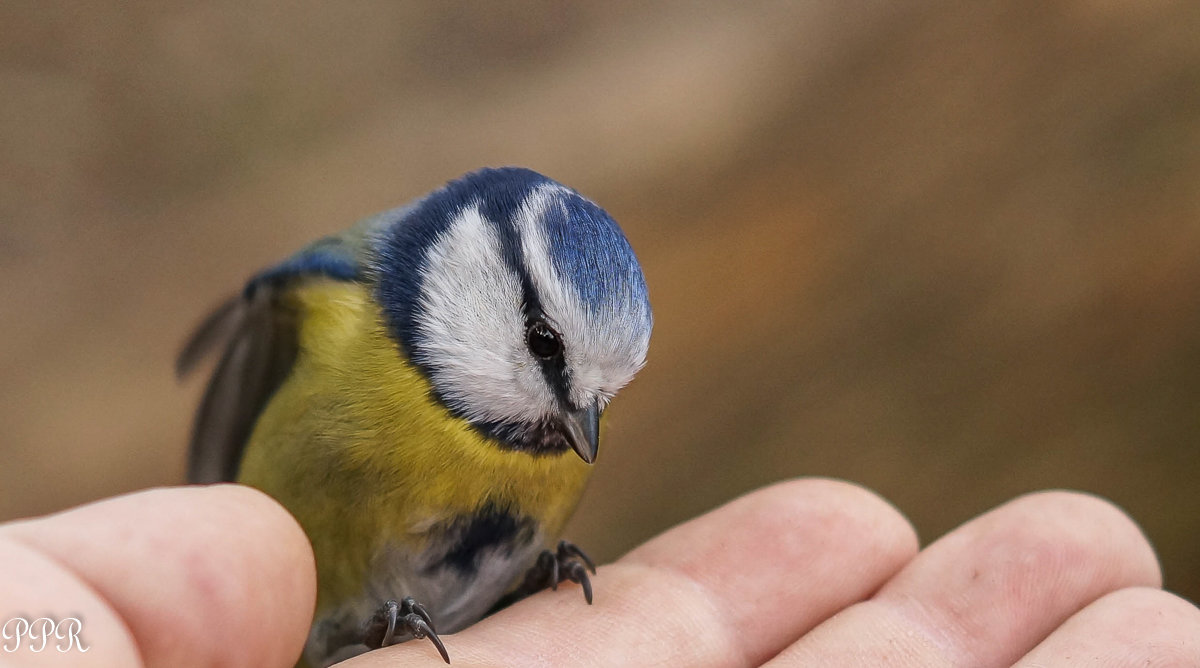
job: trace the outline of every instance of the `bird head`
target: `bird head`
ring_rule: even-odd
[[[437,398],[447,409],[505,447],[542,455],[572,449],[588,464],[596,459],[600,414],[619,389],[644,365],[652,324],[646,284],[639,264],[623,232],[606,212],[571,189],[528,169],[481,169],[452,182],[398,213],[399,219],[383,228],[376,261],[378,299],[402,353],[426,375]]]

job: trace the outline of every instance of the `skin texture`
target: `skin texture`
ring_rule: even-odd
[[[42,518],[0,525],[0,617],[28,614],[73,615],[84,621],[81,636],[91,649],[66,655],[51,650],[0,655],[0,665],[143,666],[288,666],[294,661],[305,638],[313,606],[315,570],[306,538],[290,516],[268,496],[244,486],[225,486],[158,489],[112,498]]]
[[[870,492],[843,482],[812,479],[781,483],[747,495],[661,535],[598,571],[595,606],[584,606],[570,584],[532,597],[446,639],[454,665],[606,666],[637,665],[744,666],[840,665],[951,666],[1200,665],[1200,609],[1158,588],[1160,576],[1154,554],[1135,524],[1109,503],[1083,494],[1052,492],[1023,496],[967,523],[918,553],[915,534],[901,514]],[[266,496],[240,486],[151,490],[0,528],[0,611],[66,609],[84,618],[83,638],[93,649],[70,657],[75,666],[289,666],[299,653],[314,600],[313,557],[296,523]],[[429,643],[411,642],[353,658],[342,667],[443,665]],[[59,656],[25,653],[0,657],[17,665],[53,665]]]

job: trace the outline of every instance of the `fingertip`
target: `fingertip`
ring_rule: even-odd
[[[919,539],[915,528],[909,519],[892,503],[874,491],[856,483],[832,478],[809,477],[784,480],[742,498],[753,498],[761,494],[763,503],[776,505],[785,516],[808,515],[818,511],[825,516],[827,521],[836,526],[849,517],[877,543],[877,547],[906,561],[919,551]]]
[[[838,655],[839,642],[863,625],[885,630],[870,642],[858,645],[867,655],[877,657],[899,652],[911,660],[904,665],[1002,663],[1008,665],[1021,656],[1018,652],[1044,637],[1076,611],[1108,593],[1124,587],[1154,585],[1160,581],[1157,559],[1137,525],[1115,505],[1092,495],[1060,490],[1023,495],[965,523],[925,549],[854,616],[826,626],[824,636],[807,639],[807,657],[827,660]]]
[[[1058,528],[1059,543],[1066,544],[1072,538],[1087,550],[1088,556],[1102,565],[1101,572],[1112,578],[1112,588],[1144,586],[1161,587],[1162,581],[1161,565],[1151,543],[1139,525],[1128,513],[1111,501],[1087,492],[1068,490],[1045,490],[1022,495],[998,508],[996,512],[1004,510],[1009,519],[1010,531],[1023,531],[1039,522],[1052,523]]]
[[[673,528],[629,553],[621,561],[631,560],[651,564],[667,564],[684,570],[706,571],[709,564],[720,564],[731,558],[743,558],[749,563],[771,557],[787,562],[816,557],[848,547],[869,547],[873,567],[898,568],[916,554],[919,548],[916,532],[909,520],[887,501],[873,491],[852,483],[829,478],[796,478],[760,488],[735,499],[699,517]]]
[[[4,566],[0,579],[0,656],[0,665],[69,665],[79,668],[118,666],[139,667],[144,665],[135,638],[125,622],[89,583],[48,555],[13,536],[10,530],[15,524],[0,526],[0,561]]]
[[[212,485],[192,487],[207,496],[205,503],[221,506],[222,511],[245,522],[248,531],[260,528],[269,533],[276,548],[299,575],[312,575],[305,580],[315,580],[315,558],[307,535],[291,513],[272,497],[258,489],[241,484],[221,483]]]
[[[204,617],[219,619],[233,642],[225,643],[225,653],[234,647],[240,655],[246,648],[236,648],[236,639],[244,637],[247,629],[277,629],[259,640],[265,666],[278,657],[292,657],[279,664],[290,666],[296,659],[307,635],[315,606],[316,566],[310,542],[295,518],[274,499],[260,490],[237,484],[218,484],[194,488],[205,497],[196,503],[209,507],[200,520],[212,522],[219,533],[214,537],[198,530],[194,542],[180,544],[182,562],[191,566],[189,578],[193,585],[187,593],[195,596]],[[252,661],[244,665],[261,665]]]
[[[154,489],[105,500],[11,527],[13,536],[58,561],[95,589],[127,624],[147,665],[289,666],[296,661],[306,636],[315,600],[315,569],[311,548],[295,520],[265,494],[236,484]]]
[[[720,608],[726,623],[753,630],[738,637],[742,653],[752,661],[764,660],[833,613],[871,595],[918,552],[918,540],[910,522],[884,499],[864,487],[837,480],[818,478],[804,478],[780,482],[744,495],[702,516],[670,530],[622,558],[616,565],[641,565],[682,574],[703,587]],[[766,624],[762,620],[777,613],[788,623]]]
[[[1095,665],[1200,665],[1200,612],[1196,606],[1174,594],[1150,587],[1129,587],[1105,595],[1073,615],[1015,664],[1016,668],[1029,668],[1059,663],[1066,657],[1085,656]]]
[[[1200,638],[1200,607],[1174,593],[1153,587],[1142,586],[1124,588],[1108,594],[1094,602],[1092,606],[1109,607],[1122,610],[1130,617],[1148,621],[1147,628],[1161,626],[1158,620],[1167,618],[1179,620],[1180,625],[1189,629],[1188,637]]]

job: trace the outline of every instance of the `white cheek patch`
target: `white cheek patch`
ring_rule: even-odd
[[[570,382],[570,399],[577,407],[598,400],[602,408],[620,388],[627,384],[644,364],[649,342],[643,324],[650,319],[642,302],[625,304],[605,303],[598,312],[590,309],[572,284],[561,277],[550,259],[550,244],[541,221],[549,207],[562,206],[561,196],[576,196],[561,185],[549,184],[534,191],[523,203],[513,222],[520,235],[523,259],[548,321],[562,336]]]
[[[475,422],[524,420],[533,421],[542,417],[546,408],[553,405],[553,398],[537,363],[525,348],[521,282],[505,264],[497,229],[479,213],[478,206],[462,210],[447,230],[428,251],[416,321],[419,334],[415,339],[415,358],[428,369],[441,397],[468,420]]]

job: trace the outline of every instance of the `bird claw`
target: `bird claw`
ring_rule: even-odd
[[[556,551],[546,550],[540,554],[536,563],[526,574],[524,589],[534,591],[548,587],[556,591],[559,583],[568,580],[580,584],[583,590],[586,602],[590,605],[593,600],[592,588],[588,572],[596,573],[595,564],[582,550],[570,542],[564,540],[559,543]]]
[[[445,662],[449,665],[450,659],[444,645],[436,632],[431,618],[425,607],[411,597],[406,597],[399,602],[392,600],[386,602],[367,620],[363,641],[369,648],[376,649],[394,644],[398,632],[411,634],[416,639],[428,638],[434,645]]]
[[[577,546],[567,541],[563,540],[558,544],[557,556],[560,562],[566,559],[577,559],[583,563],[592,574],[596,574],[596,567],[593,561]]]

